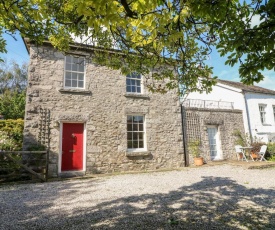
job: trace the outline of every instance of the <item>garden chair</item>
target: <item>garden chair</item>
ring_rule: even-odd
[[[246,157],[241,145],[237,145],[236,144],[235,149],[237,155],[237,159],[239,160],[243,160],[247,161]]]
[[[258,154],[259,158],[258,156],[259,160],[260,161],[264,161],[262,160],[266,161],[265,156],[267,148],[267,145],[262,145],[259,153]]]

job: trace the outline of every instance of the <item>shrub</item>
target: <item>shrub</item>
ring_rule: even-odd
[[[19,120],[0,120],[0,150],[22,150],[23,134],[24,123],[22,119],[17,119]]]
[[[189,142],[188,145],[188,149],[189,153],[193,155],[195,157],[199,157],[200,155],[200,140],[193,140]]]

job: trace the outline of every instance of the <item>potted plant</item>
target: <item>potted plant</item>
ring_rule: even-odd
[[[203,157],[200,156],[200,140],[194,140],[188,143],[188,147],[189,153],[193,155],[194,163],[196,166],[200,166],[203,165]]]

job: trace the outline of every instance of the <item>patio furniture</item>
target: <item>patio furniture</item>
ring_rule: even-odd
[[[240,160],[244,160],[247,161],[245,154],[245,152],[242,146],[241,145],[237,145],[236,144],[235,149],[237,156],[237,158],[240,162]]]
[[[267,147],[267,145],[262,145],[259,154],[258,152],[259,157],[259,161],[264,161],[262,160],[266,161],[265,157],[264,159],[266,153]]]

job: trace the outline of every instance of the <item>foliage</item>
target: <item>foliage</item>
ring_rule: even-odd
[[[43,145],[38,143],[37,145],[32,145],[27,148],[27,150],[32,151],[45,151],[46,149],[47,148]]]
[[[17,119],[19,120],[0,120],[0,149],[3,150],[22,150],[23,134],[24,123],[22,119]]]
[[[212,68],[204,64],[208,58],[213,46],[217,46],[221,55],[229,54],[227,64],[232,65],[241,60],[240,74],[243,82],[251,84],[264,78],[258,71],[265,68],[272,69],[274,56],[274,38],[273,27],[275,14],[273,12],[275,2],[259,0],[248,4],[244,1],[240,2],[236,0],[227,1],[221,0],[212,1],[202,0],[152,0],[148,1],[142,0],[69,0],[65,1],[47,0],[23,0],[19,1],[5,0],[0,3],[1,26],[10,34],[20,30],[21,35],[39,43],[47,39],[56,47],[63,51],[68,49],[70,42],[76,40],[86,44],[95,45],[102,48],[100,52],[95,52],[93,60],[116,69],[121,69],[123,73],[137,72],[149,77],[146,83],[150,90],[164,93],[171,88],[178,88],[178,84],[183,84],[188,91],[210,91],[211,87],[215,82],[215,78],[211,78]],[[252,25],[253,16],[262,18],[259,25]],[[4,50],[4,41],[0,39],[0,51]],[[153,70],[152,76],[146,75]],[[112,49],[120,50],[119,54]]]
[[[275,155],[275,143],[273,142],[269,142],[267,145],[267,149],[270,153]]]
[[[193,155],[193,157],[200,157],[200,140],[193,140],[189,142],[188,143],[188,150],[191,155]]]
[[[247,146],[250,145],[250,139],[248,134],[245,134],[245,135],[239,130],[234,130],[233,135],[235,138],[235,145]]]
[[[14,61],[8,62],[6,60],[0,64],[0,94],[2,94],[6,91],[8,90],[14,92],[21,92],[25,90],[27,85],[27,64],[25,63],[21,65],[20,65]]]
[[[256,153],[260,152],[261,146],[265,144],[266,143],[260,142],[253,142],[253,144],[252,142],[250,146],[252,147],[251,151],[255,153]]]
[[[0,96],[0,114],[3,115],[5,119],[15,119],[24,118],[25,110],[25,105],[26,95],[25,91],[19,92],[13,92],[9,90],[7,90],[1,95]]]

